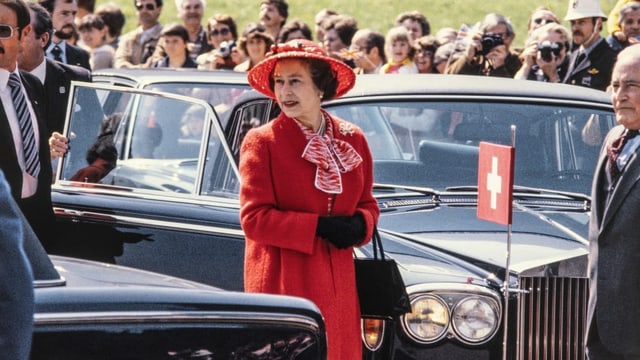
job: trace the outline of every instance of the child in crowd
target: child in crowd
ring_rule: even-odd
[[[106,38],[107,29],[101,17],[94,14],[86,14],[81,20],[78,28],[82,42],[90,54],[90,64],[91,70],[95,70],[113,67],[114,57],[115,50],[105,42]]]
[[[403,26],[397,26],[390,29],[387,33],[385,41],[385,51],[388,62],[379,70],[383,74],[392,74],[415,73],[419,73],[413,61],[413,57],[415,50],[413,47],[410,32]]]

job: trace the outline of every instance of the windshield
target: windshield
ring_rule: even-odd
[[[507,145],[511,144],[511,126],[515,125],[515,185],[589,194],[592,177],[603,137],[611,126],[615,123],[613,113],[598,109],[552,105],[543,105],[523,103],[486,102],[384,102],[355,104],[335,104],[327,108],[332,114],[359,125],[366,135],[374,158],[375,183],[428,187],[438,190],[453,186],[477,185],[478,143],[484,141]]]

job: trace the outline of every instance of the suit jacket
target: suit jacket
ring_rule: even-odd
[[[33,324],[34,298],[32,273],[24,249],[24,237],[32,234],[27,228],[21,215],[14,201],[2,171],[0,171],[0,218],[0,276],[0,293],[2,297],[0,305],[0,353],[4,358],[11,359],[25,360],[29,358]]]
[[[605,91],[610,83],[614,64],[617,56],[615,51],[610,47],[604,39],[601,39],[599,43],[593,49],[589,54],[586,59],[575,67],[574,66],[576,60],[579,55],[579,51],[574,51],[571,55],[569,62],[569,68],[563,82],[564,83],[588,87]]]
[[[47,104],[43,87],[39,79],[28,72],[20,71],[21,79],[37,118],[37,123],[40,135],[39,148],[40,172],[38,178],[38,184],[36,192],[32,197],[21,199],[22,179],[22,170],[19,163],[9,123],[3,105],[0,103],[0,155],[0,168],[4,173],[14,198],[36,234],[47,250],[48,250],[55,238],[55,220],[52,207],[51,194],[51,187],[52,171],[48,141],[48,130],[42,114],[47,114]]]
[[[66,51],[65,53],[68,66],[69,65],[73,65],[82,67],[90,71],[91,69],[89,59],[90,61],[90,56],[87,51],[77,46],[72,45],[68,43],[66,45]]]
[[[55,102],[50,103],[46,118],[47,126],[49,130],[48,135],[55,131],[62,132],[64,127],[70,88],[70,84],[72,80],[91,82],[91,73],[82,67],[65,64],[46,58],[46,73],[44,85],[45,94],[47,99],[55,99]]]
[[[148,67],[148,60],[152,58],[163,29],[162,24],[157,24],[150,29],[149,36],[143,39],[144,32],[141,26],[121,36],[115,55],[114,64],[114,68],[144,68]]]
[[[640,159],[638,155],[639,150],[631,156],[617,183],[612,185],[606,170],[607,161],[606,146],[623,133],[624,127],[620,125],[613,128],[606,137],[597,165],[592,188],[592,208],[589,228],[590,254],[589,268],[590,290],[587,324],[592,331],[597,321],[597,334],[588,331],[587,346],[595,341],[595,335],[599,335],[600,341],[610,352],[640,355],[640,307],[637,302],[640,297],[640,236],[637,223],[640,218]]]

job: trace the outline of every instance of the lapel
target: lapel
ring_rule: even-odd
[[[603,209],[601,230],[605,228],[607,224],[617,212],[627,195],[640,179],[640,160],[638,157],[638,149],[636,152],[632,154],[626,166],[612,192],[607,206]],[[613,139],[617,138],[622,132],[620,131],[613,135]],[[606,158],[606,150],[605,153],[605,160]],[[604,174],[606,171],[602,171]]]
[[[574,75],[584,70],[588,69],[591,65],[591,61],[590,56],[587,55],[584,59],[583,61],[578,64],[576,64],[577,66],[573,69],[572,74],[573,75]]]
[[[20,71],[22,82],[27,94],[28,99],[30,100],[31,104],[36,116],[38,125],[41,133],[40,136],[48,136],[47,131],[43,132],[43,129],[46,129],[46,124],[44,123],[42,114],[46,113],[45,112],[43,100],[42,96],[38,96],[37,94],[42,94],[42,90],[38,91],[34,86],[33,79],[27,79],[24,71]],[[39,80],[36,79],[38,84],[40,84]]]
[[[79,61],[77,52],[75,50],[71,45],[67,43],[66,46],[66,63],[68,64],[79,65]]]
[[[5,110],[1,101],[0,103],[0,151],[4,154],[10,154],[10,158],[15,160],[17,165],[17,155],[15,149],[13,138]]]
[[[569,62],[566,74],[564,79],[562,81],[566,83],[571,77],[575,72],[575,65],[576,59],[578,55],[578,52],[572,52],[569,58]]]

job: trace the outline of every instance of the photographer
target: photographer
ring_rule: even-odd
[[[226,14],[215,14],[208,20],[207,27],[207,31],[209,42],[214,49],[206,53],[199,55],[196,60],[199,69],[204,69],[208,70],[221,69],[233,70],[235,66],[243,61],[243,55],[240,54],[237,48],[237,27],[235,22],[231,16]]]
[[[512,24],[502,15],[492,13],[485,16],[480,28],[480,32],[469,35],[470,37],[465,54],[449,65],[446,73],[453,74],[457,74],[480,75],[502,77],[513,77],[522,64],[518,55],[510,50],[510,46],[515,36]]]
[[[531,34],[521,55],[523,62],[522,66],[513,78],[523,80],[531,80],[551,82],[561,82],[566,73],[568,65],[567,51],[570,45],[568,32],[566,28],[559,24],[555,23],[549,23],[534,30]]]

